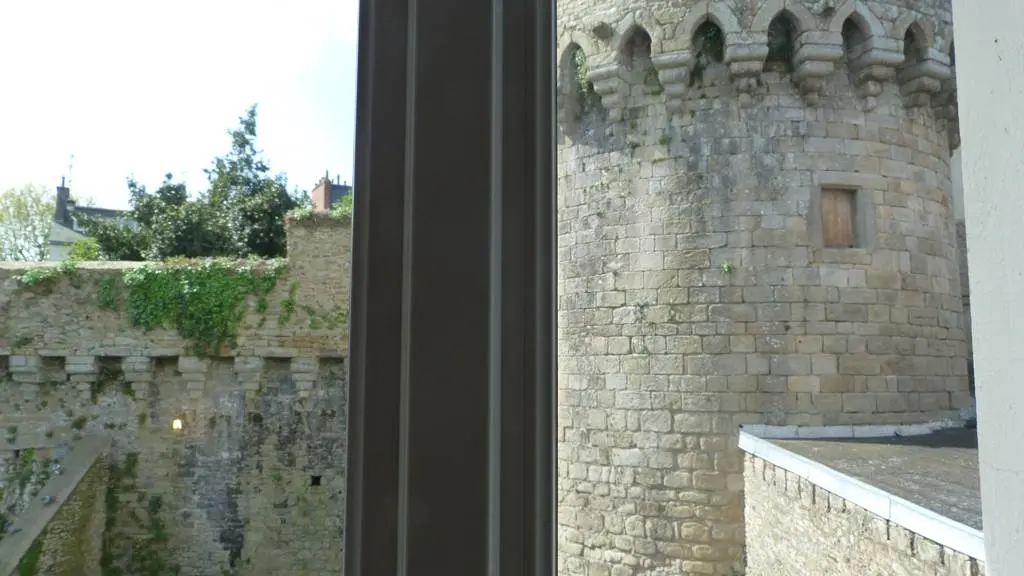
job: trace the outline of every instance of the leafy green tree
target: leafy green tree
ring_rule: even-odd
[[[232,144],[230,151],[225,155],[215,159],[211,168],[206,170],[210,185],[207,198],[212,205],[224,207],[229,238],[236,256],[282,257],[286,248],[284,217],[291,210],[298,207],[305,198],[288,192],[286,177],[282,174],[272,174],[260,151],[256,147],[257,108],[253,104],[239,120],[239,125],[229,132]]]
[[[93,261],[101,259],[101,254],[98,242],[93,238],[84,238],[73,243],[69,252],[69,258],[76,261]]]
[[[310,204],[309,194],[296,191],[288,192],[286,176],[272,173],[256,146],[256,106],[251,106],[239,120],[239,126],[229,131],[232,146],[225,155],[215,158],[206,172],[209,186],[204,192],[191,197],[184,183],[175,182],[171,174],[167,174],[161,186],[151,193],[134,179],[128,182],[131,208],[128,217],[135,222],[135,227],[89,219],[82,224],[97,241],[104,257],[115,260],[161,260],[173,257],[237,256],[279,257],[285,255],[286,245],[284,226],[285,215],[294,208]]]
[[[42,187],[30,184],[17,189],[10,189],[0,195],[0,260],[35,261],[47,260],[49,255],[49,237],[52,226],[54,203],[48,191]]]

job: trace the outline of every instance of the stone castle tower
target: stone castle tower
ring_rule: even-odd
[[[736,439],[739,425],[810,426],[913,423],[955,418],[970,402],[956,237],[950,210],[950,154],[957,141],[950,0],[558,0],[559,102],[559,570],[565,576],[742,575],[744,566],[743,461]]]

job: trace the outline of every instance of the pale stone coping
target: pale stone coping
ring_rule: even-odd
[[[752,455],[784,469],[876,515],[948,548],[984,562],[985,557],[983,532],[960,523],[805,457],[794,453],[755,435],[748,430],[757,426],[746,426],[739,432],[739,448]],[[885,435],[876,433],[856,435],[841,432],[860,427],[836,426],[837,430],[829,435],[820,435],[815,437],[824,438],[878,437]],[[786,439],[811,438],[805,435],[800,437],[793,435]],[[886,428],[866,426],[863,428]],[[774,428],[795,428],[791,427],[769,427]]]
[[[68,454],[62,459],[63,473],[52,477],[13,524],[19,531],[13,534],[6,534],[0,542],[0,575],[5,576],[15,574],[22,557],[30,548],[69,497],[82,479],[108,447],[111,440],[107,435],[88,435],[70,446]],[[41,498],[50,495],[56,496],[56,501],[47,507],[42,504]]]
[[[741,430],[758,438],[767,439],[793,440],[800,439],[823,439],[864,438],[900,436],[913,436],[929,434],[943,429],[958,428],[964,427],[964,422],[959,420],[943,420],[923,423],[899,425],[850,425],[816,426],[746,424],[742,426]]]

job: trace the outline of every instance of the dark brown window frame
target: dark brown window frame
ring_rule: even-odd
[[[554,3],[549,0],[435,0],[424,4],[408,0],[361,0],[360,22],[353,258],[346,570],[347,576],[522,575],[555,575],[555,350]]]

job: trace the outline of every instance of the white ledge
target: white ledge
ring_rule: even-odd
[[[932,422],[903,425],[847,425],[825,426],[802,426],[792,425],[786,426],[755,424],[749,424],[741,426],[741,430],[758,438],[769,439],[829,439],[886,437],[897,436],[914,436],[930,434],[938,430],[964,427],[964,422],[956,420],[945,420]]]
[[[752,455],[790,472],[876,515],[939,544],[983,562],[985,558],[983,532],[953,520],[810,459],[794,453],[755,435],[753,431],[759,426],[746,426],[739,432],[739,448]],[[879,437],[887,434],[857,434],[854,426],[816,427],[817,428],[835,428],[830,433],[814,436],[773,436],[777,439]],[[953,426],[944,424],[933,429],[948,428]],[[774,426],[769,428],[774,429],[795,427]],[[890,428],[873,426],[864,428]],[[781,430],[774,431],[781,434]]]

